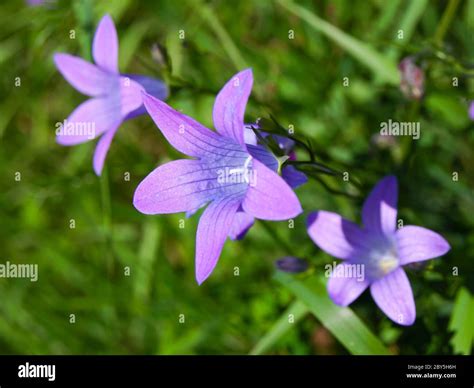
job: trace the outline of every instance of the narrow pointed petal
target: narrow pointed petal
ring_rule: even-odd
[[[371,192],[364,204],[362,212],[362,218],[364,226],[369,230],[378,235],[389,236],[395,232],[396,228],[397,211],[398,189],[397,180],[395,176],[387,176],[377,183],[377,184]]]
[[[211,203],[205,210],[200,219],[198,226],[196,237],[196,254],[195,263],[196,279],[199,285],[207,279],[214,269],[217,263],[228,235],[231,229],[234,218],[242,199],[231,196]]]
[[[232,139],[240,145],[245,146],[244,135],[244,114],[247,103],[253,84],[253,75],[251,69],[247,69],[238,73],[231,78],[220,91],[216,98],[213,110],[213,119],[216,130],[223,136]]]
[[[469,117],[472,119],[470,120],[474,120],[474,101],[472,102],[471,103],[469,109]]]
[[[253,225],[255,221],[253,216],[249,215],[242,211],[236,213],[231,229],[229,233],[229,238],[232,240],[238,240],[242,239]]]
[[[133,202],[136,209],[145,214],[163,214],[194,211],[210,201],[219,199],[227,196],[238,195],[241,199],[245,194],[246,184],[224,184],[219,182],[217,175],[220,166],[216,166],[192,159],[181,159],[164,164],[154,170],[140,183],[135,192]]]
[[[71,114],[61,128],[56,130],[57,137],[56,138],[57,142],[62,145],[73,145],[82,143],[93,139],[99,136],[103,133],[116,126],[121,120],[120,104],[118,104],[109,98],[92,98],[79,105]]]
[[[310,214],[307,221],[308,229],[308,234],[317,246],[330,255],[343,260],[363,258],[370,249],[371,245],[371,240],[369,235],[356,224],[343,218],[338,214],[331,212],[323,211],[319,211]]]
[[[300,171],[298,171],[295,167],[290,165],[283,168],[281,172],[282,172],[282,177],[288,184],[293,189],[298,187],[306,183],[307,183],[308,179],[306,175]]]
[[[335,304],[342,306],[347,306],[360,296],[367,288],[369,284],[362,275],[359,279],[357,270],[353,269],[355,264],[346,263],[342,263],[335,268],[330,277],[327,284],[328,294]]]
[[[250,215],[263,220],[285,220],[295,217],[301,213],[302,209],[299,200],[293,191],[283,179],[276,173],[271,170],[262,163],[255,159],[252,159],[252,175],[245,198],[242,205],[244,211]]]
[[[221,136],[205,127],[193,119],[175,110],[163,102],[148,94],[143,94],[143,102],[145,107],[155,123],[172,146],[184,154],[195,157],[203,157],[214,158],[228,155],[229,147],[237,151],[238,149],[243,156],[247,153],[241,148],[236,148],[237,144],[227,140]]]
[[[68,54],[58,53],[54,55],[54,61],[58,70],[69,83],[77,90],[83,94],[90,96],[95,97],[107,94],[113,86],[114,82],[116,82],[116,77],[110,74],[96,66],[78,57],[76,57]]]
[[[408,225],[396,231],[396,236],[398,255],[401,265],[405,265],[410,263],[432,259],[446,254],[450,249],[450,245],[442,236],[435,232],[425,228],[417,226],[412,226]]]
[[[94,153],[93,162],[93,167],[95,172],[97,176],[100,176],[102,171],[105,160],[111,143],[120,124],[121,123],[117,123],[117,125],[106,132],[101,137],[98,142]]]
[[[103,69],[114,74],[118,74],[118,39],[116,29],[113,20],[107,13],[101,20],[97,28],[94,36],[92,52],[95,63]]]
[[[408,326],[414,323],[416,316],[416,312],[415,303],[411,286],[407,276],[403,269],[399,267],[384,277],[371,284],[370,289],[372,297],[378,306],[390,319],[399,324],[404,326]]]

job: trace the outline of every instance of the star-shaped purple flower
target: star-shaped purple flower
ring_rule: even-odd
[[[195,270],[197,283],[201,284],[214,270],[225,242],[230,233],[238,212],[248,216],[266,220],[285,220],[297,216],[302,210],[298,199],[288,184],[275,172],[278,162],[273,155],[260,145],[247,145],[244,140],[244,113],[253,82],[252,70],[248,69],[233,76],[217,95],[213,111],[213,121],[217,132],[212,131],[191,118],[175,110],[166,104],[147,94],[143,99],[146,109],[170,144],[179,151],[196,159],[181,159],[167,163],[157,168],[140,183],[135,192],[133,204],[141,212],[147,214],[162,214],[193,211],[207,205],[199,221],[196,239]]]
[[[93,40],[92,53],[96,65],[88,62],[78,57],[62,53],[54,54],[54,61],[59,71],[70,84],[81,93],[92,97],[77,107],[65,121],[56,130],[58,144],[69,146],[79,144],[101,136],[94,153],[93,166],[97,176],[101,173],[106,156],[112,140],[121,122],[147,112],[142,105],[142,94],[144,90],[158,98],[165,99],[168,93],[166,85],[161,81],[139,75],[121,75],[118,70],[118,41],[117,34],[113,21],[109,15],[105,15],[99,23]]]
[[[397,208],[398,188],[397,179],[393,176],[387,176],[378,183],[365,201],[362,212],[363,228],[335,213],[323,211],[312,213],[308,218],[308,233],[315,243],[328,254],[345,261],[333,270],[328,283],[328,292],[332,300],[338,305],[347,306],[360,296],[364,290],[370,287],[371,295],[378,306],[390,319],[401,325],[411,325],[415,322],[416,312],[414,298],[409,280],[402,266],[442,256],[450,250],[448,242],[440,235],[428,229],[417,226],[407,226],[397,229]],[[365,276],[359,276],[361,272]]]

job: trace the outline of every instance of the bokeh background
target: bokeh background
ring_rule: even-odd
[[[474,289],[474,131],[467,113],[469,101],[474,99],[474,1],[379,0],[363,1],[290,1],[60,1],[51,1],[33,7],[20,0],[0,3],[0,262],[39,264],[39,281],[0,278],[0,353],[5,354],[323,354],[437,354],[470,353],[473,339]],[[210,126],[213,98],[225,81],[242,68],[253,67],[255,86],[247,111],[247,120],[273,115],[284,127],[295,126],[295,136],[311,142],[319,161],[347,172],[362,184],[359,189],[341,179],[322,175],[296,191],[306,212],[294,224],[258,222],[243,241],[227,243],[214,274],[199,288],[194,279],[194,250],[197,215],[183,222],[184,215],[144,216],[132,207],[133,191],[141,180],[158,165],[181,156],[169,146],[147,115],[122,124],[110,149],[103,177],[95,177],[92,168],[93,141],[73,148],[56,145],[54,129],[85,98],[72,88],[55,69],[51,55],[64,51],[90,59],[90,43],[97,23],[106,12],[113,16],[119,35],[120,71],[164,78],[171,88],[170,104]],[[407,224],[418,224],[437,231],[446,237],[453,248],[445,257],[408,270],[416,301],[418,317],[413,327],[403,328],[389,321],[375,305],[367,292],[346,310],[333,306],[325,292],[324,266],[334,260],[313,245],[305,230],[307,212],[326,208],[359,222],[362,199],[382,176],[396,173],[400,183],[399,217]],[[425,94],[421,100],[408,99],[399,89],[398,62],[412,54],[425,73]],[[415,141],[407,137],[381,140],[378,136],[381,122],[391,120],[421,122],[421,138]],[[296,276],[276,272],[274,261],[289,254],[307,259],[311,270]]]

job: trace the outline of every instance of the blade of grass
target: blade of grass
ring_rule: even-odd
[[[249,355],[260,355],[264,353],[269,349],[286,333],[305,316],[309,313],[309,308],[302,302],[297,300],[291,304],[265,335],[261,338],[250,352]],[[289,315],[293,314],[293,322],[289,323]]]
[[[303,282],[285,273],[278,272],[275,276],[275,279],[288,289],[302,302],[308,307],[310,311],[340,342],[351,354],[360,355],[387,355],[391,354],[384,345],[367,327],[355,314],[350,308],[336,306],[329,298],[325,286],[321,278],[311,277],[307,281]]]
[[[248,67],[246,62],[241,54],[239,50],[226,30],[211,8],[206,4],[200,1],[193,2],[196,6],[195,9],[199,12],[203,19],[206,21],[221,43],[225,51],[226,51],[237,70],[242,70],[247,67]]]
[[[443,40],[446,33],[454,17],[459,4],[459,0],[450,0],[444,12],[440,23],[435,33],[434,40],[437,45],[442,45]]]
[[[378,38],[385,33],[385,32],[389,27],[391,22],[395,19],[401,0],[393,0],[383,5],[381,15],[379,16],[374,28],[371,31],[371,35],[376,38]]]
[[[307,9],[294,3],[290,0],[277,0],[279,4],[292,13],[304,20],[316,30],[324,34],[342,47],[361,63],[371,70],[381,81],[395,85],[399,83],[399,74],[395,62],[380,54],[369,45],[364,43],[325,21]]]
[[[418,22],[421,18],[429,1],[425,0],[417,0],[417,1],[408,2],[408,6],[401,19],[401,23],[397,26],[396,30],[403,30],[403,42],[407,44],[411,38]],[[392,59],[396,59],[399,52],[399,48],[392,46],[388,52],[387,56]]]

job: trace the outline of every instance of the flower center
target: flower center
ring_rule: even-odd
[[[372,250],[366,263],[366,267],[367,274],[370,280],[376,280],[381,278],[385,276],[394,270],[399,267],[399,261],[397,253],[396,248],[393,244],[389,244],[388,246],[378,247]]]

